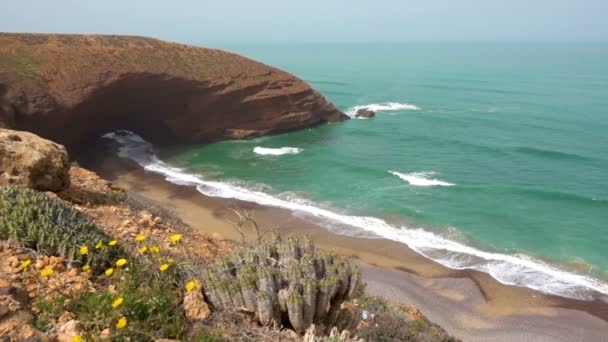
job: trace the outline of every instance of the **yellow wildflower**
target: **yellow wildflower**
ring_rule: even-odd
[[[85,265],[82,267],[82,271],[86,271],[85,272],[89,270],[90,270],[90,265]]]
[[[72,342],[82,342],[84,341],[82,337],[80,335],[76,335],[72,338]]]
[[[194,280],[190,280],[192,281],[187,282],[185,286],[186,291],[188,291],[189,292],[194,290],[195,288],[196,290],[196,284]]]
[[[167,263],[171,264],[174,263],[174,259],[172,258],[168,258],[167,261]]]
[[[111,276],[114,272],[114,269],[113,268],[109,268],[105,271],[105,275],[107,276]]]
[[[120,297],[116,299],[115,299],[112,304],[112,308],[116,308],[120,306],[123,302],[125,300],[121,297]]]
[[[148,250],[148,247],[144,246],[140,248],[139,251],[141,254],[145,254]]]
[[[83,255],[87,255],[89,253],[88,246],[84,245],[85,246],[80,247],[80,254]]]
[[[53,275],[54,271],[52,268],[46,267],[40,273],[41,276],[44,277],[48,277],[52,275]]]
[[[139,236],[138,234],[135,238],[136,243],[137,242],[141,242],[145,240],[146,238],[145,236],[140,234]]]
[[[158,253],[160,252],[160,248],[157,246],[153,246],[150,248],[150,252],[153,253]]]
[[[27,259],[29,260],[26,260],[20,263],[19,268],[20,270],[24,270],[26,268],[31,264],[32,260],[31,259]]]
[[[126,317],[121,317],[117,322],[115,326],[116,326],[117,329],[122,329],[126,327],[127,325],[127,321]]]
[[[101,249],[103,246],[103,242],[99,241],[95,246],[96,249]]]
[[[117,244],[117,240],[112,240],[108,242],[108,246],[115,246]]]
[[[115,263],[117,267],[122,267],[126,265],[127,264],[127,260],[123,258],[119,259]]]
[[[180,234],[173,234],[175,235],[171,235],[169,238],[172,243],[175,244],[181,241],[182,239],[182,235]]]
[[[166,271],[169,267],[169,265],[167,264],[163,264],[159,266],[159,270],[162,272]]]

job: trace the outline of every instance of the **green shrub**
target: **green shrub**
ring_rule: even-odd
[[[414,319],[409,318],[398,308],[381,298],[366,296],[362,296],[359,298],[361,306],[369,313],[374,315],[374,320],[368,324],[364,324],[356,332],[358,337],[366,341],[390,342],[395,341],[410,341],[415,342],[422,341],[445,342],[457,342],[458,340],[450,336],[440,327],[428,321],[425,317]]]
[[[89,264],[97,271],[103,270],[107,265],[125,254],[124,250],[118,246],[105,248],[101,251],[95,251],[95,245],[100,242],[104,244],[111,239],[105,234],[90,220],[85,215],[60,201],[52,198],[45,194],[21,187],[13,186],[0,186],[0,239],[8,239],[19,242],[25,247],[32,248],[45,255],[52,255],[64,257],[68,262],[80,265]],[[87,246],[89,252],[83,255],[80,250],[82,246]]]
[[[112,277],[103,277],[108,283],[113,285],[113,292],[106,291],[88,292],[77,298],[72,299],[66,309],[76,315],[81,323],[85,333],[83,337],[93,340],[105,329],[109,327],[112,341],[153,341],[160,338],[181,339],[187,331],[188,326],[181,303],[183,298],[177,286],[179,279],[176,271],[159,272],[157,262],[143,258],[131,258],[128,265],[123,268],[116,268]],[[116,324],[121,317],[125,317],[128,323],[121,329],[116,328]],[[112,305],[118,298],[123,298],[119,306]],[[176,265],[170,268],[176,269]]]

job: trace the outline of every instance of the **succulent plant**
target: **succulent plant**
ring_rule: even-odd
[[[116,246],[99,251],[95,251],[93,247],[99,242],[105,242],[112,240],[83,214],[60,201],[45,194],[22,187],[14,186],[0,186],[0,238],[17,241],[25,247],[34,249],[44,254],[64,257],[69,263],[84,264],[89,264],[97,270],[104,269],[110,260],[115,260],[124,255],[122,248]],[[81,246],[89,246],[87,253],[81,253]]]
[[[360,273],[357,267],[352,268],[347,259],[328,252],[316,250],[311,238],[292,236],[285,240],[277,237],[243,253],[235,253],[211,265],[203,274],[205,296],[217,310],[239,310],[249,312],[263,325],[281,324],[292,328],[301,335],[314,323],[320,329],[328,332],[339,323],[341,329],[347,329],[351,326],[345,322],[352,322],[357,315],[352,313],[352,308],[346,311],[341,307],[343,302],[356,296],[360,287]]]

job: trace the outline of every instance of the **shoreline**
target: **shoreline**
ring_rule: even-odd
[[[194,187],[177,185],[166,181],[162,175],[146,171],[133,163],[100,152],[99,159],[95,159],[91,169],[115,184],[154,201],[173,211],[186,223],[194,228],[229,239],[238,240],[239,236],[228,220],[229,208],[248,208],[254,210],[256,220],[261,227],[275,228],[283,235],[294,233],[311,235],[318,246],[351,257],[363,270],[364,281],[368,283],[368,293],[392,300],[414,305],[433,322],[438,324],[451,334],[464,340],[511,340],[532,339],[536,341],[602,340],[608,330],[608,304],[598,300],[590,302],[547,295],[531,289],[501,284],[489,275],[478,271],[450,269],[420,255],[401,243],[379,238],[357,238],[336,234],[320,226],[298,217],[288,210],[228,199],[208,197],[197,191]]]

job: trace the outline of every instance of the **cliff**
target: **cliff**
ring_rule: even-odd
[[[225,139],[245,138],[293,130],[323,123],[343,120],[348,118],[330,102],[303,81],[283,71],[228,52],[173,43],[142,37],[85,35],[15,34],[0,32],[0,126],[34,132],[44,137],[66,145],[69,149],[77,149],[82,143],[113,130],[125,129],[134,131],[153,143],[202,143]]]

